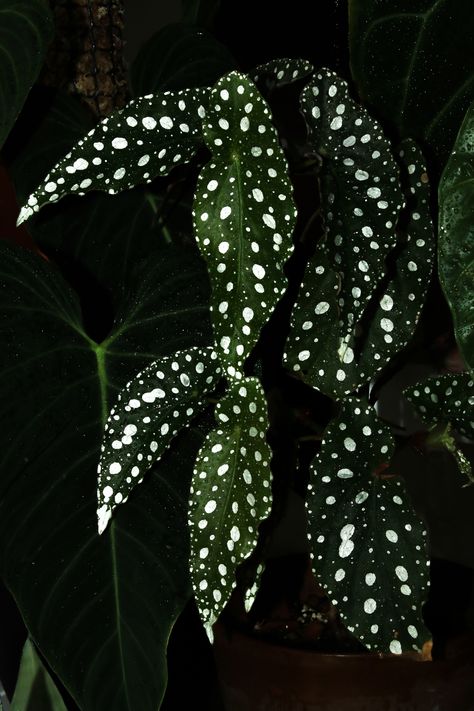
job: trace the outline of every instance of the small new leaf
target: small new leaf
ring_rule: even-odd
[[[430,635],[420,624],[420,608],[428,580],[428,557],[425,545],[426,533],[406,497],[403,486],[398,477],[382,479],[374,474],[380,465],[390,461],[394,447],[390,429],[379,421],[373,409],[356,399],[348,398],[342,402],[339,417],[332,421],[323,439],[321,452],[316,458],[311,468],[312,475],[307,503],[310,541],[314,558],[314,570],[351,631],[370,649],[398,654],[404,651],[419,650]]]
[[[205,139],[213,158],[202,170],[197,183],[194,207],[194,225],[197,242],[207,262],[212,286],[212,315],[216,346],[222,364],[228,376],[241,379],[243,364],[259,337],[260,331],[286,288],[286,280],[282,268],[293,248],[291,238],[296,216],[286,161],[266,103],[253,83],[243,74],[232,72],[219,81],[212,91],[203,129]]]
[[[105,429],[98,472],[98,529],[100,535],[105,530],[116,506],[126,501],[134,488],[142,482],[145,474],[154,462],[158,461],[180,430],[188,425],[193,418],[205,409],[208,404],[204,396],[216,387],[221,371],[215,351],[211,348],[191,348],[153,362],[128,383],[119,395],[117,403],[110,413]]]
[[[268,87],[273,88],[286,85],[302,79],[311,74],[314,68],[312,64],[308,61],[303,59],[289,58],[279,58],[257,66],[251,73],[252,80],[256,83],[262,80],[266,80]]]
[[[257,378],[245,378],[240,381],[233,381],[227,394],[217,405],[215,414],[218,425],[207,437],[197,457],[191,488],[189,522],[191,534],[191,556],[190,567],[195,598],[208,635],[212,640],[212,627],[226,603],[235,584],[235,572],[239,564],[252,553],[256,543],[258,526],[270,514],[271,498],[270,448],[265,438],[268,427],[267,405],[262,387]]]
[[[201,120],[204,116],[208,89],[190,89],[181,91],[152,94],[130,101],[127,106],[104,119],[72,148],[70,152],[54,166],[41,184],[29,197],[18,218],[18,225],[28,219],[47,203],[55,203],[67,194],[84,195],[86,191],[99,190],[114,194],[143,183],[151,182],[157,175],[166,175],[175,165],[189,161],[202,141]]]

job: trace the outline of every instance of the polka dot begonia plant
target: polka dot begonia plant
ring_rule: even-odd
[[[389,426],[381,423],[367,397],[368,386],[412,336],[425,297],[433,263],[433,234],[429,211],[429,187],[422,155],[409,139],[395,151],[378,122],[352,98],[347,84],[330,70],[315,71],[307,61],[280,59],[257,68],[249,75],[234,71],[222,77],[214,87],[163,92],[136,99],[97,125],[50,172],[22,208],[18,222],[26,221],[43,206],[67,195],[99,190],[115,193],[168,174],[176,165],[191,161],[202,163],[195,187],[192,215],[195,241],[207,266],[211,286],[210,309],[214,343],[168,354],[139,372],[122,390],[106,424],[98,470],[98,529],[102,534],[116,510],[132,496],[138,483],[146,486],[147,472],[175,442],[175,436],[202,412],[214,407],[215,427],[209,431],[197,455],[189,495],[190,577],[198,609],[208,635],[234,590],[237,567],[255,552],[260,526],[272,510],[273,455],[267,436],[271,420],[265,378],[258,379],[250,355],[266,347],[262,329],[274,317],[287,335],[283,361],[286,372],[333,399],[337,415],[322,432],[321,443],[310,470],[307,503],[309,537],[314,570],[349,628],[371,650],[399,653],[419,649],[427,636],[419,613],[427,585],[426,534],[411,507],[399,478],[383,479],[373,474],[388,462],[395,447]],[[289,287],[286,266],[298,242],[297,210],[288,158],[265,96],[288,82],[303,85],[300,110],[306,124],[306,154],[316,156],[315,209],[320,207],[323,226],[291,305],[291,318],[287,324],[277,306]],[[256,595],[263,564],[260,560],[255,581],[248,584],[245,603],[249,609]]]

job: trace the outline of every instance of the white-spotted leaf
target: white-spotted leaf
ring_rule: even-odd
[[[296,216],[286,161],[266,103],[252,82],[243,74],[232,72],[219,81],[212,91],[203,129],[205,140],[212,153],[212,160],[203,167],[198,180],[194,205],[194,223],[197,242],[208,264],[212,287],[212,315],[216,346],[227,376],[241,378],[243,363],[258,339],[262,328],[285,289],[286,281],[282,268],[292,250],[291,236]]]
[[[111,411],[105,428],[98,471],[98,523],[99,533],[104,532],[116,506],[127,501],[132,490],[143,481],[144,476],[154,462],[159,460],[180,430],[188,425],[195,416],[209,406],[204,396],[216,387],[221,371],[215,351],[209,347],[187,349],[153,362],[132,379],[119,394],[117,403]]]
[[[124,107],[103,120],[72,148],[70,152],[55,165],[40,185],[30,196],[19,214],[18,225],[28,219],[45,204],[55,202],[69,194],[82,195],[91,190],[101,190],[113,194],[153,180],[157,175],[165,175],[176,165],[190,160],[202,142],[201,121],[205,114],[205,106],[209,91],[205,89],[191,89],[175,92],[167,91],[138,98],[131,101]]]
[[[360,319],[348,333],[339,317],[341,305],[337,302],[340,278],[333,267],[323,244],[319,245],[310,261],[292,314],[291,329],[287,346],[286,361],[294,371],[301,371],[309,384],[337,399],[351,393],[374,376],[411,338],[419,318],[430,281],[434,257],[434,238],[429,207],[429,187],[422,155],[414,142],[406,140],[400,155],[404,163],[410,198],[407,229],[398,235],[399,241],[386,263],[386,275],[381,278],[378,288],[366,305]],[[355,310],[359,308],[362,290],[353,286],[352,293]]]
[[[189,513],[191,537],[191,558],[190,567],[195,598],[208,635],[212,638],[212,627],[226,603],[235,584],[235,571],[239,564],[252,553],[256,543],[258,526],[271,512],[271,478],[270,465],[271,451],[265,439],[268,426],[267,405],[262,387],[257,378],[245,378],[240,381],[233,381],[227,394],[217,405],[215,415],[218,425],[207,437],[197,457],[192,483]]]
[[[392,154],[389,141],[384,135],[380,124],[350,97],[347,83],[331,71],[324,69],[317,74],[313,82],[303,90],[301,104],[308,127],[310,145],[322,157],[321,180],[321,195],[327,234],[325,245],[334,267],[342,276],[340,297],[341,318],[345,332],[350,333],[385,270],[384,258],[396,243],[395,228],[403,201],[399,178],[399,168]]]
[[[285,361],[293,371],[302,373],[310,384],[328,395],[334,395],[339,371],[337,354],[340,334],[338,296],[341,278],[333,268],[327,252],[322,245],[318,245],[307,266],[304,278],[291,317],[291,330],[286,344]]]
[[[423,382],[404,390],[405,397],[414,405],[424,422],[429,426],[441,423],[450,423],[462,435],[474,440],[474,381],[472,375],[468,373],[457,373],[432,377]]]
[[[407,499],[403,484],[397,476],[382,478],[374,472],[390,460],[394,447],[390,429],[378,419],[373,409],[353,398],[346,398],[341,404],[340,414],[330,425],[324,436],[321,450],[311,467],[311,481],[307,502],[310,540],[315,573],[341,614],[348,627],[369,649],[398,654],[404,651],[419,650],[431,634],[422,626],[420,608],[425,596],[428,583],[428,556],[425,544],[426,532]]]
[[[312,64],[307,60],[296,58],[279,58],[257,66],[251,73],[251,77],[256,83],[263,79],[267,81],[271,88],[285,85],[302,79],[312,73],[314,68]]]

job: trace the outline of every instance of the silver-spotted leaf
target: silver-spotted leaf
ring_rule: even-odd
[[[403,201],[399,178],[399,168],[392,154],[390,144],[378,122],[350,97],[347,83],[331,71],[324,69],[319,72],[311,84],[302,91],[301,105],[308,127],[309,141],[315,151],[322,156],[321,181],[321,196],[327,234],[326,247],[335,268],[343,276],[339,298],[342,325],[346,333],[350,333],[385,271],[384,259],[396,242],[395,228]]]
[[[307,60],[295,58],[279,58],[257,66],[251,73],[251,78],[257,83],[260,79],[265,79],[271,87],[276,87],[285,85],[302,79],[311,74],[314,68],[312,64]]]
[[[310,261],[293,311],[286,359],[293,370],[302,372],[308,383],[329,395],[339,398],[351,393],[374,376],[411,338],[420,314],[429,284],[434,258],[434,238],[429,206],[429,187],[423,157],[417,146],[407,139],[401,152],[406,168],[406,174],[410,196],[410,207],[406,231],[399,235],[399,241],[391,263],[386,266],[387,274],[367,304],[359,322],[347,333],[339,320],[340,307],[337,296],[340,280],[323,245],[319,245]],[[359,308],[360,293],[353,289],[354,307]]]
[[[318,245],[307,266],[303,281],[291,317],[291,329],[286,345],[285,362],[293,371],[302,373],[309,384],[329,395],[335,395],[335,388],[339,378],[338,351],[340,337],[338,293],[340,288],[340,277],[333,268],[329,256],[322,245]]]
[[[428,379],[423,382],[404,390],[405,397],[413,404],[423,420],[428,425],[434,425],[440,423],[450,423],[460,434],[472,439],[474,438],[474,381],[472,375],[468,373],[457,373],[436,376]]]
[[[315,573],[340,612],[349,629],[370,649],[398,654],[404,651],[418,650],[430,635],[422,625],[421,608],[428,583],[428,559],[425,543],[426,533],[407,499],[403,485],[399,477],[381,478],[374,472],[390,460],[394,447],[390,429],[378,419],[373,409],[352,397],[342,401],[340,415],[333,420],[325,434],[321,450],[311,467],[311,481],[307,503],[310,539]]]
[[[441,284],[452,313],[456,338],[464,359],[471,369],[474,368],[474,187],[474,103],[468,110],[456,139],[453,151],[446,165],[439,185],[439,239],[438,267]]]
[[[405,166],[410,197],[407,227],[398,235],[399,239],[392,263],[387,265],[387,279],[382,281],[383,287],[382,293],[377,293],[367,307],[361,323],[362,336],[357,338],[353,332],[344,354],[348,364],[340,365],[346,373],[346,381],[353,390],[372,379],[409,341],[412,337],[423,307],[433,268],[435,249],[435,240],[430,212],[430,190],[424,159],[420,150],[413,141],[406,139],[399,154]]]
[[[192,483],[189,516],[191,536],[191,553],[190,566],[195,598],[208,635],[212,638],[212,626],[227,602],[235,583],[235,571],[239,564],[253,552],[257,539],[257,530],[260,522],[269,515],[271,506],[271,480],[270,465],[271,451],[265,437],[269,425],[265,396],[258,378],[245,378],[239,381],[233,381],[226,395],[217,405],[215,414],[218,425],[207,437],[197,457]]]
[[[204,411],[208,404],[204,396],[216,387],[221,371],[215,351],[210,347],[201,349],[196,347],[181,351],[153,362],[132,379],[119,394],[117,403],[111,411],[105,428],[98,471],[98,522],[99,534],[104,531],[117,505],[126,502],[132,490],[143,481],[144,476],[154,462],[158,461],[181,429],[187,426],[196,415]]]
[[[103,120],[72,148],[70,152],[55,165],[40,185],[30,196],[19,214],[18,225],[28,219],[45,204],[55,202],[69,194],[82,195],[91,190],[101,190],[113,194],[153,180],[157,175],[165,175],[176,165],[190,160],[202,142],[201,119],[205,114],[205,106],[208,95],[207,89],[190,89],[176,92],[166,91],[132,100],[124,107]]]
[[[296,216],[286,161],[266,103],[253,83],[243,74],[232,72],[220,80],[212,90],[203,131],[206,142],[212,153],[212,160],[202,168],[197,184],[194,206],[194,223],[197,242],[208,264],[212,288],[212,315],[216,345],[222,363],[228,376],[241,378],[243,363],[258,339],[262,328],[286,288],[286,280],[282,268],[293,248],[291,238]]]

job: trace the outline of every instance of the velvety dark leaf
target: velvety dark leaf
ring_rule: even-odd
[[[183,13],[183,18],[186,22],[193,23],[200,26],[207,26],[211,23],[214,16],[218,10],[222,0],[181,0],[181,2]]]
[[[24,645],[14,694],[9,711],[68,711],[59,692],[50,675],[44,666],[35,649],[33,642],[28,639]]]
[[[0,75],[0,149],[3,144],[22,107],[27,96],[40,71],[45,53],[53,35],[53,23],[49,7],[41,0],[3,0],[0,9],[0,53],[2,57]]]
[[[189,425],[194,418],[208,407],[205,395],[216,388],[221,370],[217,362],[217,353],[211,348],[189,348],[153,362],[140,372],[121,390],[116,404],[111,411],[105,429],[98,474],[98,520],[99,534],[104,531],[116,506],[125,503],[135,487],[142,482],[145,475],[152,465],[160,459],[180,430]],[[115,340],[110,337],[105,343],[100,345],[98,359]]]
[[[259,337],[262,328],[286,288],[286,280],[282,268],[293,248],[291,237],[296,215],[286,161],[267,105],[254,85],[245,75],[234,72],[221,79],[211,93],[204,131],[205,140],[212,153],[212,160],[204,166],[198,178],[194,207],[195,232],[199,247],[208,264],[212,287],[212,314],[217,352],[227,374],[231,377],[242,377],[242,365]]]
[[[209,433],[197,457],[191,488],[190,509],[191,550],[190,567],[195,598],[208,635],[212,639],[212,626],[228,601],[235,584],[235,572],[239,564],[252,553],[256,544],[258,526],[271,512],[271,475],[270,468],[271,450],[265,439],[269,424],[265,396],[259,380],[255,378],[245,378],[238,382],[233,381],[226,395],[217,405],[215,415],[218,427]]]
[[[307,503],[310,541],[314,559],[314,571],[351,631],[370,649],[398,654],[404,651],[418,650],[431,635],[425,628],[421,616],[421,605],[426,595],[429,557],[426,548],[426,533],[407,499],[402,482],[398,477],[382,479],[375,475],[375,469],[390,460],[394,447],[390,429],[377,418],[374,410],[357,399],[347,398],[342,402],[339,416],[332,421],[324,436],[321,453],[314,460]]]
[[[124,107],[103,120],[72,148],[70,152],[54,166],[38,187],[31,195],[20,213],[18,224],[28,219],[44,205],[56,202],[67,194],[82,195],[91,190],[102,190],[112,194],[128,189],[141,183],[151,182],[156,176],[167,174],[175,165],[189,161],[202,141],[201,128],[201,119],[205,114],[204,107],[209,93],[203,89],[193,89],[177,92],[161,92],[132,100]]]
[[[193,464],[205,432],[193,427],[183,433],[116,516],[102,537],[96,529],[96,472],[105,420],[120,389],[150,362],[181,349],[208,344],[211,336],[207,305],[198,284],[205,278],[202,262],[171,248],[154,263],[150,260],[131,283],[108,344],[97,345],[84,333],[78,301],[55,268],[30,252],[1,245],[0,338],[2,345],[0,370],[2,451],[0,481],[0,570],[36,643],[84,711],[100,711],[109,706],[117,711],[157,711],[166,685],[166,647],[171,629],[190,593],[188,570],[187,504]]]
[[[172,90],[211,86],[223,75],[236,68],[236,62],[227,48],[201,27],[179,23],[167,25],[161,29],[143,46],[133,63],[131,70],[131,84],[134,95],[138,96],[167,89]]]
[[[474,16],[470,0],[459,0],[455,3],[438,0],[397,0],[390,2],[375,0],[350,0],[349,8],[351,70],[362,99],[372,106],[377,115],[396,127],[401,137],[412,137],[426,144],[436,159],[438,167],[442,167],[448,155],[464,113],[472,100],[474,89],[474,58],[472,50],[472,40],[474,33]]]
[[[447,163],[442,176],[439,189],[439,250],[438,265],[440,281],[452,313],[456,338],[463,357],[470,368],[474,368],[474,174],[474,104],[471,104],[455,142],[453,151]]]

